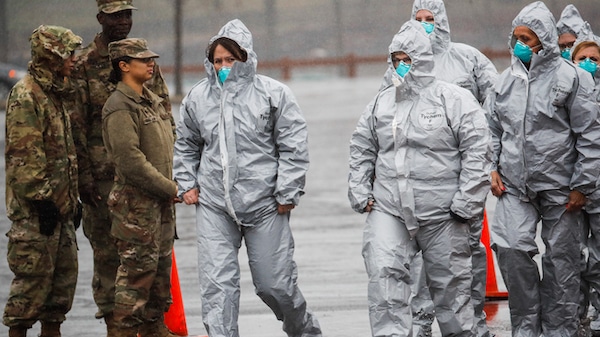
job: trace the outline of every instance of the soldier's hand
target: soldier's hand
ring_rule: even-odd
[[[97,208],[102,199],[99,192],[97,188],[94,184],[87,184],[89,185],[81,186],[79,189],[80,198],[82,202],[88,205],[91,205]]]
[[[34,208],[37,213],[39,220],[40,229],[40,233],[47,236],[50,236],[54,234],[54,230],[58,223],[60,214],[59,210],[53,202],[48,200],[35,200],[31,202]]]

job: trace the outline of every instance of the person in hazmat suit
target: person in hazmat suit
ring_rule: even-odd
[[[584,249],[583,258],[583,268],[581,280],[581,299],[579,312],[580,318],[580,330],[587,331],[594,336],[600,336],[600,319],[599,315],[600,309],[600,216],[600,189],[596,189],[588,198],[584,211],[583,234]],[[584,35],[580,34],[573,49],[572,56],[572,60],[576,65],[590,73],[594,80],[595,86],[595,96],[596,100],[600,105],[600,71],[598,71],[598,64],[600,61],[600,44],[595,40],[595,36],[588,30],[589,34]],[[594,308],[588,313],[589,304]]]
[[[492,92],[498,73],[494,65],[485,55],[475,48],[466,44],[451,41],[449,21],[443,0],[415,0],[413,4],[411,18],[421,22],[431,41],[434,60],[434,74],[437,79],[455,84],[470,91],[482,105],[488,95]],[[478,221],[474,221],[470,230],[470,243],[472,251],[473,278],[472,291],[472,299],[475,312],[476,335],[480,337],[488,337],[490,333],[486,323],[486,316],[484,310],[484,305],[486,292],[487,264],[486,248],[480,241],[483,228],[483,213]],[[425,275],[422,270],[422,259],[419,253],[412,262],[411,267],[415,277],[413,288],[414,296],[412,302],[415,328],[414,335],[420,337],[432,336],[433,310],[433,303],[426,285]],[[388,68],[384,77],[382,88],[391,85],[391,76],[395,69]]]
[[[509,47],[513,55],[511,66],[502,73],[495,87],[495,92],[486,102],[493,137],[494,155],[492,177],[492,194],[499,198],[492,223],[492,248],[496,251],[501,272],[508,291],[513,336],[573,336],[577,334],[580,276],[581,208],[586,204],[586,196],[595,190],[599,173],[600,139],[599,108],[592,94],[594,86],[591,76],[560,56],[555,19],[543,2],[538,1],[525,6],[512,22],[512,30],[509,36]],[[533,257],[540,252],[535,240],[537,225],[541,219],[541,237],[546,247],[541,266],[543,278],[538,274],[538,267]]]
[[[388,64],[394,71],[392,78],[393,85],[379,92],[363,113],[350,140],[349,179],[349,198],[352,208],[359,213],[368,212],[363,238],[363,255],[369,280],[368,292],[370,321],[373,336],[412,336],[411,284],[415,275],[410,269],[410,263],[416,253],[422,252],[424,269],[442,336],[474,336],[474,313],[471,298],[471,250],[469,244],[470,225],[480,219],[489,187],[489,170],[491,162],[491,138],[484,111],[472,94],[461,87],[435,79],[434,60],[430,39],[419,22],[412,20],[403,25],[389,46]]]
[[[578,10],[573,4],[569,4],[564,8],[558,21],[557,20],[558,42],[562,57],[568,60],[572,59],[571,52],[578,38],[581,42],[580,35],[582,38],[590,33],[589,24],[583,19]],[[595,41],[600,41],[600,38],[594,37]]]
[[[294,243],[289,223],[290,211],[297,205],[302,194],[309,162],[306,123],[295,98],[288,87],[268,77],[256,74],[257,56],[253,50],[252,32],[238,19],[228,22],[209,42],[204,63],[207,77],[196,84],[184,99],[177,128],[174,174],[183,201],[190,206],[196,204],[198,245],[198,262],[202,303],[203,322],[210,337],[239,336],[238,325],[240,278],[238,251],[244,238],[256,293],[283,324],[283,329],[288,336],[322,336],[318,320],[309,309],[297,283],[297,267],[293,259]]]
[[[42,25],[35,29],[30,37],[31,55],[27,74],[12,88],[7,102],[6,115],[6,200],[7,216],[12,222],[8,235],[8,264],[14,275],[3,317],[3,324],[9,326],[9,337],[24,337],[33,324],[41,321],[41,337],[56,337],[61,335],[60,326],[73,304],[78,271],[77,248],[74,220],[78,202],[77,177],[77,161],[68,108],[75,92],[70,77],[76,58],[73,54],[83,40],[65,27]]]
[[[594,35],[588,22],[584,21],[576,7],[570,4],[565,7],[557,24],[557,28],[559,36],[558,44],[561,51],[561,55],[566,59],[572,61],[589,72],[594,76],[595,71],[590,67],[595,67],[593,59],[595,58],[588,50],[584,53],[587,57],[583,57],[582,62],[576,61],[572,53],[576,45],[583,42],[589,47],[589,43],[600,43],[600,38]],[[590,219],[592,220],[585,206],[582,216],[582,228],[583,232],[582,243],[582,271],[580,289],[581,287],[581,299],[579,311],[580,321],[580,334],[588,335],[589,326],[592,319],[597,321],[598,315],[597,313],[600,308],[600,299],[597,292],[587,279],[589,274],[588,269],[588,258],[590,254],[594,254],[596,244],[594,235],[591,231]],[[591,302],[593,308],[588,318],[588,310]],[[595,257],[591,256],[593,265]],[[590,58],[589,62],[584,60]],[[598,252],[598,257],[600,257],[600,252]]]

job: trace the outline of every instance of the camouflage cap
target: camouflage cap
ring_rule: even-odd
[[[119,1],[111,0],[96,0],[98,7],[98,12],[103,12],[109,14],[129,9],[133,10],[137,10],[137,8],[132,6],[132,0],[123,0]]]
[[[32,54],[38,54],[42,55],[45,51],[49,51],[63,59],[70,57],[71,53],[79,47],[82,43],[82,38],[76,35],[70,30],[66,28],[58,26],[42,25],[34,30],[30,38],[31,48]]]
[[[108,48],[110,57],[112,60],[127,56],[133,58],[141,59],[142,58],[155,58],[160,56],[148,49],[146,40],[139,38],[128,38],[109,43]]]

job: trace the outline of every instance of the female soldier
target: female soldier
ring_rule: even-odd
[[[170,306],[170,274],[175,222],[173,201],[177,201],[177,187],[172,178],[172,162],[174,138],[170,115],[165,109],[161,99],[145,87],[143,83],[153,77],[155,58],[159,56],[148,49],[144,39],[130,38],[109,43],[109,53],[113,67],[112,80],[118,82],[116,90],[110,96],[103,108],[103,139],[109,155],[114,162],[116,171],[115,182],[110,193],[108,203],[112,218],[111,234],[116,239],[120,262],[115,283],[115,299],[114,320],[116,331],[109,331],[108,336],[133,337],[139,332],[143,336],[175,336],[164,326],[163,316]]]

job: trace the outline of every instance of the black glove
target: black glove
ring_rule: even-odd
[[[82,219],[83,213],[83,207],[82,203],[78,201],[75,207],[74,218],[73,218],[75,230],[76,230],[80,227]]]
[[[450,210],[450,216],[456,221],[460,223],[468,223],[469,221],[469,220],[462,217]]]
[[[48,200],[35,200],[31,202],[34,208],[38,213],[40,228],[40,233],[49,236],[53,235],[59,220],[60,212],[59,210],[53,202]]]

